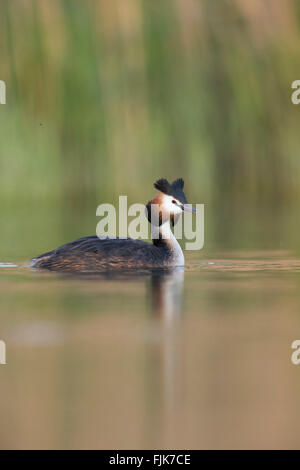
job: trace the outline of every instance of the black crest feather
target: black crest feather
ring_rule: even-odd
[[[160,191],[166,194],[170,194],[171,186],[167,179],[162,178],[160,179],[154,183],[154,187]]]
[[[176,189],[183,190],[184,186],[184,180],[181,178],[180,178],[176,180],[172,183],[172,187]]]
[[[173,183],[170,184],[167,179],[163,178],[160,179],[154,183],[154,187],[165,194],[172,196],[180,201],[184,204],[188,203],[187,202],[185,195],[183,191],[184,184],[184,180],[181,178],[176,179]]]

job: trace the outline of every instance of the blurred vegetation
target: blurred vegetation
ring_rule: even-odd
[[[147,202],[153,194],[152,182],[162,176],[172,178],[182,176],[186,182],[186,191],[190,201],[206,203],[206,247],[298,248],[300,188],[299,108],[291,103],[291,83],[300,77],[300,5],[298,0],[217,0],[163,0],[159,2],[148,0],[5,0],[0,3],[1,78],[7,85],[7,105],[0,105],[0,181],[1,259],[34,255],[77,236],[94,233],[96,225],[95,207],[102,202],[115,202],[119,194],[128,194],[130,202]]]

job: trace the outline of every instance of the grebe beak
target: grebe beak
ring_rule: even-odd
[[[186,212],[197,213],[198,211],[189,204],[184,204],[186,205],[182,206],[182,210]]]

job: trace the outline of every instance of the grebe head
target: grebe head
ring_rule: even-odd
[[[163,224],[165,221],[170,220],[173,226],[183,211],[196,212],[196,210],[189,206],[187,199],[183,190],[184,182],[182,178],[177,179],[173,183],[169,183],[167,180],[162,178],[155,182],[154,186],[159,192],[152,201],[147,204],[147,214],[149,222],[154,222],[151,218],[151,210],[153,212],[153,206],[155,209],[154,213],[157,215],[157,220],[159,220],[159,225]]]

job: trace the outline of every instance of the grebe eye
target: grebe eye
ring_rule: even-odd
[[[174,204],[176,204],[178,203],[174,200],[172,200],[173,205]]]

